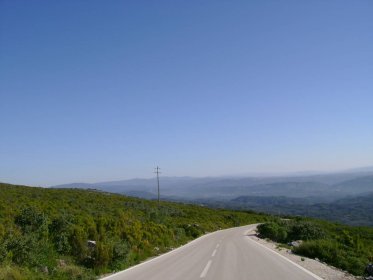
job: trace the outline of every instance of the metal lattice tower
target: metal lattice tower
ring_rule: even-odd
[[[161,169],[157,166],[155,169],[155,172],[153,172],[157,174],[157,178],[158,194],[158,208],[160,204],[160,189],[159,178],[159,174],[162,172],[158,171]]]

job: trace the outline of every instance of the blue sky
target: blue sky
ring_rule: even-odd
[[[207,1],[24,1],[0,0],[0,181],[43,186],[77,181],[90,182],[152,176],[153,167],[159,164],[166,176],[209,176],[258,172],[285,172],[305,170],[332,170],[373,165],[373,1]]]

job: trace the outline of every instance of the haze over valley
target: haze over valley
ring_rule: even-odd
[[[373,225],[373,168],[361,168],[341,172],[306,175],[295,174],[286,176],[236,177],[207,177],[203,178],[185,177],[161,177],[161,198],[165,200],[195,203],[214,207],[260,211],[270,213],[309,216],[328,219],[354,225]],[[149,179],[136,179],[96,183],[92,184],[82,183],[76,183],[54,186],[54,188],[73,188],[94,189],[148,199],[157,199],[156,178]]]

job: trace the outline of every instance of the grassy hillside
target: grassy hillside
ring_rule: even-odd
[[[165,202],[158,208],[156,202],[126,197],[114,194],[86,190],[68,189],[48,189],[0,184],[0,279],[93,279],[100,274],[123,269],[151,256],[159,254],[208,232],[224,228],[269,220],[268,216],[253,213],[222,210],[214,210],[197,206]]]

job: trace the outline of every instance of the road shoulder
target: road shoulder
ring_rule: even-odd
[[[262,239],[257,237],[255,228],[254,230],[247,232],[248,238],[276,252],[295,263],[325,280],[354,280],[361,279],[341,270],[316,260],[301,256],[293,254],[289,249],[279,247],[277,243],[268,240]]]

